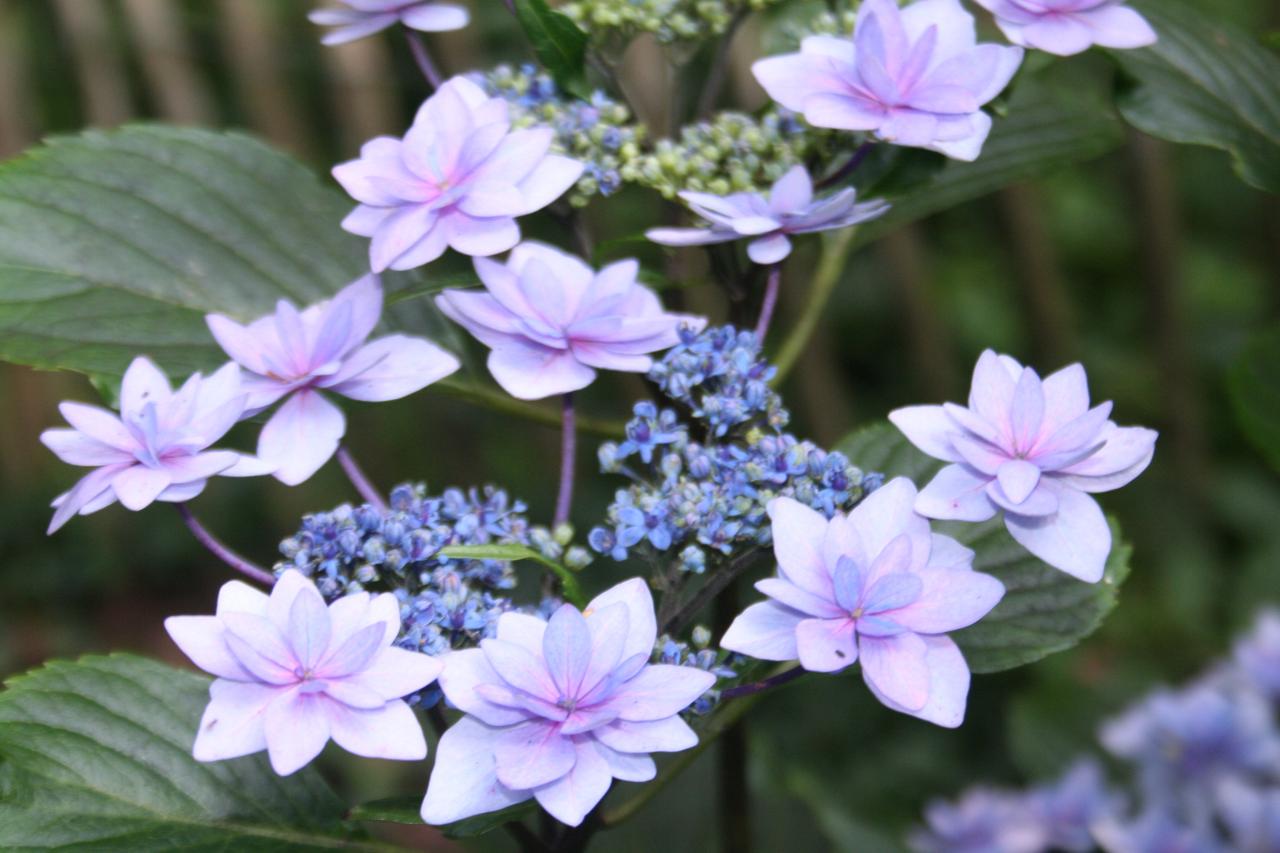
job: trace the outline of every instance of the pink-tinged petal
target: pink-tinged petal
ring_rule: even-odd
[[[128,509],[136,511],[149,506],[173,481],[167,470],[149,468],[142,465],[134,465],[118,473],[111,481],[112,488],[120,502]]]
[[[395,212],[396,208],[392,207],[377,207],[361,204],[352,210],[340,223],[343,230],[360,236],[371,237],[389,216]]]
[[[124,463],[132,464],[135,459],[132,455],[81,433],[76,430],[59,428],[46,430],[40,434],[40,441],[64,462],[74,465],[92,467]]]
[[[1040,468],[1034,464],[1023,459],[1014,459],[1003,462],[996,473],[998,481],[1004,494],[1015,504],[1020,504],[1029,497],[1039,483],[1041,474]]]
[[[931,549],[927,563],[927,568],[934,569],[971,570],[974,557],[974,551],[962,545],[951,537],[935,533],[932,537]]]
[[[1088,583],[1095,583],[1103,577],[1112,542],[1110,529],[1100,508],[1092,497],[1073,488],[1063,487],[1058,490],[1059,507],[1056,514],[1040,517],[1025,517],[1006,512],[1006,525],[1013,538],[1034,555],[1055,568]]]
[[[657,720],[674,715],[685,709],[714,685],[716,678],[713,674],[695,668],[663,664],[647,666],[636,676],[618,687],[607,703],[618,711],[620,719],[631,721]]]
[[[626,606],[620,602],[601,608],[595,608],[584,618],[590,635],[590,661],[580,680],[576,695],[581,696],[591,691],[609,676],[623,659],[623,651],[629,639],[629,614]]]
[[[803,613],[770,601],[765,601],[750,606],[734,620],[720,642],[722,648],[763,660],[782,661],[796,660],[798,656],[795,632],[798,623],[807,617]]]
[[[74,402],[64,402],[59,405],[59,411],[71,426],[88,437],[131,454],[139,447],[136,440],[117,415],[103,408]]]
[[[993,350],[986,350],[981,355],[974,369],[968,407],[992,425],[997,426],[1007,424],[1018,376],[1014,376]]]
[[[607,344],[594,344],[574,342],[572,346],[572,354],[582,364],[595,369],[623,372],[644,373],[651,369],[654,360],[649,356],[617,353]]]
[[[1008,415],[1008,424],[1014,447],[1017,451],[1025,453],[1035,446],[1041,435],[1045,406],[1042,383],[1034,371],[1025,367],[1016,383]]]
[[[816,84],[813,61],[797,53],[759,59],[752,66],[752,73],[770,98],[790,110],[797,112],[803,111],[806,99],[815,93]]]
[[[800,588],[824,598],[832,599],[830,574],[823,558],[823,543],[827,533],[828,521],[822,514],[791,498],[782,497],[773,500],[766,506],[772,525],[773,548],[782,576]]]
[[[334,704],[356,709],[369,710],[379,709],[387,705],[387,698],[352,679],[333,679],[322,682],[312,682],[318,688],[323,687],[322,693],[334,700]]]
[[[543,639],[543,655],[548,673],[560,696],[576,696],[591,662],[592,652],[592,635],[582,614],[572,604],[564,604],[557,609],[548,622]]]
[[[608,763],[595,747],[594,742],[588,737],[582,737],[574,746],[576,755],[572,770],[554,782],[536,789],[534,795],[540,805],[557,820],[570,826],[578,826],[590,811],[603,799],[612,782],[612,774]]]
[[[511,791],[498,781],[492,741],[498,731],[471,717],[465,717],[447,730],[438,744],[435,761],[421,811],[422,820],[431,825],[449,824],[475,815],[499,810],[529,799],[532,793],[526,791]]]
[[[332,703],[326,709],[332,738],[341,747],[351,753],[366,757],[392,760],[413,761],[426,759],[428,750],[421,726],[408,704],[402,701],[392,701],[377,709],[355,709]]]
[[[619,752],[595,740],[593,744],[597,751],[606,762],[613,778],[623,781],[634,782],[645,782],[650,781],[656,777],[656,765],[653,759],[648,755]]]
[[[547,625],[543,619],[525,613],[510,612],[501,614],[498,620],[496,638],[521,646],[534,655],[542,654],[543,638]],[[593,601],[585,611],[589,613],[594,609],[598,609],[601,605]],[[653,641],[649,641],[647,648],[652,648]]]
[[[958,454],[961,462],[985,476],[994,477],[1003,465],[1010,461],[1009,455],[1003,450],[987,441],[973,437],[969,434],[955,434],[951,441],[952,446]]]
[[[370,616],[372,597],[367,591],[342,596],[329,606],[329,615],[331,626],[330,656],[353,636],[378,621]],[[383,625],[384,634],[374,648],[379,648],[391,642],[399,631],[398,604],[394,626]],[[391,636],[385,636],[389,626]],[[390,593],[383,593],[379,598]]]
[[[842,609],[831,601],[802,589],[782,578],[767,578],[755,583],[755,589],[783,605],[811,617],[826,618],[835,618],[843,613]]]
[[[123,376],[120,395],[120,410],[124,413],[134,414],[140,412],[147,403],[159,404],[169,399],[172,393],[172,389],[165,375],[155,364],[145,357],[137,357],[131,363]]]
[[[557,155],[549,155],[518,185],[525,202],[522,210],[516,211],[514,215],[526,215],[542,209],[560,197],[574,185],[582,175],[585,166],[579,161]]]
[[[438,678],[439,685],[452,705],[491,726],[507,726],[523,721],[529,716],[521,711],[496,705],[487,701],[477,693],[477,686],[488,684],[500,684],[504,681],[489,664],[484,652],[478,648],[448,652],[443,658],[444,667]]]
[[[656,641],[657,627],[652,595],[645,581],[637,577],[615,585],[590,601],[584,611],[589,617],[596,612],[619,603],[625,605],[628,615],[628,629],[627,640],[623,645],[621,659],[625,660],[639,654],[650,655]],[[502,624],[500,620],[498,631],[502,632]]]
[[[1142,15],[1131,8],[1118,5],[1107,5],[1084,13],[1084,21],[1093,31],[1093,42],[1099,46],[1117,49],[1131,49],[1149,46],[1155,43],[1158,38],[1155,31]]]
[[[292,394],[269,420],[260,434],[257,451],[258,457],[274,468],[274,477],[287,485],[298,485],[311,477],[336,452],[339,441],[345,432],[345,419],[341,410],[319,393],[309,389],[303,389]]]
[[[928,646],[920,636],[909,632],[887,637],[860,636],[858,641],[864,680],[900,707],[915,711],[923,709],[928,701],[930,690],[930,674],[927,662]]]
[[[280,686],[292,684],[299,679],[296,673],[297,663],[291,651],[268,618],[249,614],[232,612],[219,617],[225,626],[224,641],[237,662],[258,681]]]
[[[895,108],[890,111],[887,118],[877,131],[877,135],[882,139],[898,145],[917,147],[929,147],[938,134],[939,122],[937,115],[904,108]]]
[[[518,184],[533,172],[547,155],[555,134],[549,127],[533,127],[512,131],[503,139],[495,151],[479,168],[475,177],[487,181],[495,181],[511,184]],[[513,209],[507,215],[517,215]]]
[[[510,686],[552,703],[558,702],[560,696],[541,658],[514,644],[494,639],[487,639],[481,641],[481,648],[490,666]]]
[[[267,594],[241,581],[235,580],[227,583],[222,586],[219,592],[215,611],[218,617],[234,612],[246,613],[266,617],[269,598]]]
[[[253,330],[219,314],[208,314],[205,318],[207,327],[218,344],[229,357],[249,371],[258,374],[264,374],[270,371],[263,352],[270,346],[270,342],[255,334]]]
[[[267,708],[280,694],[279,690],[268,685],[218,679],[210,685],[210,701],[201,718],[193,748],[193,756],[197,761],[206,762],[235,758],[259,752],[267,747],[264,722]]]
[[[560,733],[566,736],[577,735],[590,732],[610,723],[618,718],[618,713],[615,709],[603,706],[580,708],[567,714],[564,720],[558,724]]]
[[[370,248],[370,261],[373,272],[381,272],[389,268],[401,256],[417,244],[436,224],[437,211],[427,204],[401,207],[384,221],[373,236]]]
[[[944,467],[918,495],[914,505],[915,511],[928,518],[948,520],[984,521],[994,516],[997,510],[986,494],[986,488],[992,479],[964,465],[957,464]]]
[[[408,696],[422,689],[437,679],[444,669],[444,662],[439,658],[397,647],[384,648],[367,668],[354,677],[355,681],[375,691],[388,700]]]
[[[457,30],[466,27],[469,22],[469,14],[466,8],[443,3],[429,3],[412,7],[401,12],[400,19],[405,25],[413,29],[429,32],[439,32]]]
[[[479,217],[500,217],[509,216],[524,207],[524,197],[515,184],[496,181],[480,181],[468,189],[467,194],[459,203],[459,209],[470,216]]]
[[[512,249],[520,241],[520,231],[514,219],[509,217],[477,218],[455,211],[441,221],[441,226],[447,227],[448,243],[455,251],[472,256],[490,256]]]
[[[660,720],[637,722],[618,720],[591,733],[595,739],[615,750],[627,753],[671,752],[681,751],[697,746],[698,736],[680,716],[674,715]]]
[[[1043,390],[1045,402],[1044,417],[1044,434],[1051,434],[1083,415],[1089,410],[1089,391],[1086,373],[1082,365],[1077,363],[1058,370],[1043,380]]]
[[[385,14],[362,17],[352,24],[339,27],[325,34],[321,39],[321,43],[327,46],[336,46],[360,39],[381,31],[397,23],[397,16],[392,13]],[[315,23],[327,23],[322,20]]]
[[[189,482],[169,486],[157,496],[158,501],[179,503],[188,501],[202,493],[207,484],[207,480],[194,480]],[[103,505],[108,505],[115,500],[114,493],[105,493],[112,499]]]
[[[354,676],[358,679],[365,677],[368,669],[380,652],[389,652],[382,644],[384,628],[381,624],[375,623],[366,626],[344,638],[334,637],[327,645],[322,657],[306,668],[314,670],[316,677],[322,679],[343,679]],[[399,697],[412,690],[399,693],[380,693],[385,701]],[[300,595],[295,601],[295,610],[305,600],[311,599],[309,595]],[[375,687],[374,679],[372,675],[367,679],[370,687]]]
[[[747,250],[748,256],[755,263],[762,265],[777,264],[786,258],[791,252],[791,242],[785,234],[778,232],[749,242]]]
[[[557,781],[573,769],[577,757],[573,739],[561,735],[556,724],[545,721],[530,721],[496,732],[492,741],[498,781],[509,789],[526,790]]]
[[[442,219],[437,219],[434,225],[412,246],[391,263],[390,269],[400,271],[414,269],[437,260],[448,249],[450,229],[447,223]]]
[[[1011,513],[1029,517],[1049,516],[1058,511],[1058,489],[1049,481],[1042,479],[1027,497],[1017,503],[1008,497],[999,481],[994,481],[988,484],[985,493],[994,505]]]
[[[52,534],[78,513],[86,514],[114,502],[115,495],[111,487],[112,480],[121,472],[128,469],[129,465],[121,464],[107,466],[94,470],[78,481],[70,491],[58,497],[53,503],[56,511],[47,530],[47,534]]]
[[[225,641],[223,623],[215,616],[174,616],[166,619],[164,625],[168,634],[181,651],[199,668],[218,677],[238,681],[254,681],[254,676],[242,667],[229,650]]]
[[[1003,584],[993,576],[967,569],[925,569],[916,573],[924,585],[919,597],[909,606],[892,612],[891,617],[895,622],[918,634],[941,634],[967,627],[977,622],[999,603],[1005,592]]]
[[[243,457],[239,454],[231,451],[209,451],[190,456],[167,457],[162,460],[163,468],[173,484],[181,484],[205,479],[225,472],[240,463]]]
[[[294,600],[304,590],[315,590],[314,583],[297,569],[289,569],[280,575],[273,587],[268,598],[265,616],[282,636],[288,631],[289,619]]]
[[[955,423],[941,406],[931,405],[921,405],[902,408],[892,411],[889,415],[889,419],[913,445],[929,456],[949,462],[960,462],[960,457],[952,446],[951,435],[958,432]]]
[[[1105,442],[1100,450],[1089,457],[1063,470],[1061,480],[1067,485],[1089,492],[1103,492],[1113,490],[1129,483],[1145,470],[1152,460],[1158,435],[1156,431],[1138,427],[1118,427],[1113,424],[1103,430],[1099,438]]]
[[[881,691],[868,679],[867,684],[876,698],[888,707],[946,728],[956,728],[963,722],[971,676],[966,661],[956,644],[948,636],[928,636],[923,638],[927,648],[926,663],[929,675],[928,698],[923,708],[913,709],[903,706]]]
[[[929,523],[918,514],[917,494],[914,484],[906,477],[897,477],[874,491],[849,513],[847,521],[854,528],[867,556],[874,558],[899,536],[905,533],[909,538],[913,552],[921,565],[927,557],[931,541]]]
[[[648,240],[664,245],[675,247],[706,245],[729,242],[739,239],[739,235],[732,231],[695,228],[654,228],[646,231],[645,235]]]
[[[823,558],[830,580],[827,588],[819,594],[829,601],[836,601],[834,589],[834,574],[842,558],[847,558],[853,562],[855,566],[866,566],[875,556],[868,553],[860,537],[857,526],[849,521],[848,517],[837,513],[828,524],[823,544]]]
[[[506,392],[519,399],[535,400],[579,390],[591,384],[596,376],[595,370],[577,361],[572,352],[534,345],[516,345],[491,351],[486,363],[495,380]]]
[[[815,672],[837,672],[853,664],[857,658],[854,622],[846,616],[838,619],[804,619],[796,626],[796,643],[800,664],[804,669]]]
[[[339,372],[322,383],[323,387],[352,399],[374,402],[398,399],[413,393],[454,372],[461,366],[454,356],[427,340],[401,335],[391,335],[367,344],[348,356]]]
[[[795,165],[771,186],[769,202],[771,211],[776,214],[796,212],[809,206],[813,200],[813,186],[811,178],[803,165]]]
[[[976,28],[974,19],[957,0],[918,0],[901,10],[900,19],[907,39],[914,42],[920,38],[927,29],[936,26],[938,31],[938,41],[935,51],[938,58],[947,58],[972,49],[976,43]]]
[[[1074,16],[1053,14],[1044,16],[1022,28],[1021,38],[1029,46],[1060,56],[1068,56],[1078,54],[1089,48],[1093,44],[1094,33],[1085,23]]]
[[[269,758],[273,769],[278,775],[288,776],[305,766],[320,754],[330,737],[331,730],[326,706],[332,701],[319,694],[309,694],[293,690],[281,695],[267,706],[264,718],[264,727]]]
[[[804,100],[802,112],[807,121],[817,127],[854,131],[876,131],[889,120],[889,112],[884,106],[866,98],[834,93],[820,93],[811,95]]]
[[[990,133],[993,125],[991,117],[986,112],[976,112],[965,118],[966,131],[960,133],[950,132],[944,136],[940,125],[939,136],[928,147],[945,155],[950,158],[964,162],[972,162],[977,160]]]

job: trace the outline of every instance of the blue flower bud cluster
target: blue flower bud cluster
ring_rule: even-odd
[[[680,642],[665,634],[659,637],[655,646],[654,662],[680,666],[690,666],[713,674],[720,680],[738,678],[737,667],[745,660],[740,655],[711,648],[712,633],[704,626],[697,626],[691,631],[691,643]],[[722,691],[714,685],[690,706],[689,711],[699,716],[709,714],[719,703]]]
[[[489,72],[474,75],[474,79],[490,96],[504,98],[510,104],[512,122],[517,128],[543,124],[555,132],[554,151],[584,162],[585,172],[568,196],[574,206],[584,206],[595,193],[607,197],[622,187],[622,168],[640,155],[644,132],[643,126],[635,123],[627,107],[596,90],[587,101],[567,95],[559,90],[552,78],[532,65],[523,65],[516,69],[502,64]]]
[[[729,555],[744,547],[765,546],[772,541],[766,506],[776,496],[790,496],[828,515],[850,508],[883,479],[876,475],[866,476],[841,453],[829,452],[782,431],[790,416],[768,384],[773,375],[753,334],[726,326],[698,332],[683,328],[680,343],[655,364],[648,376],[684,414],[644,401],[636,404],[622,443],[605,443],[598,452],[602,470],[631,477],[633,485],[617,492],[604,524],[591,530],[588,541],[592,548],[621,562],[638,549],[649,558],[657,552],[675,552],[679,570],[699,574],[706,570],[709,556]]]
[[[1280,613],[1263,613],[1254,631],[1238,644],[1235,656],[1181,689],[1161,688],[1146,696],[1100,729],[1101,745],[1127,767],[1125,790],[1111,787],[1094,758],[1082,758],[1059,782],[1022,791],[973,788],[953,803],[933,802],[926,811],[926,827],[912,835],[910,847],[919,853],[974,853],[998,849],[1010,853],[1045,853],[1049,851],[1134,850],[1240,851],[1280,850],[1280,697],[1271,667],[1280,660]]]
[[[530,526],[524,514],[527,507],[498,488],[444,490],[440,495],[429,495],[424,485],[401,485],[392,490],[386,512],[367,504],[355,507],[345,503],[331,511],[306,515],[297,533],[280,543],[283,559],[273,567],[276,574],[294,568],[311,578],[328,601],[359,591],[392,592],[400,602],[402,629],[397,645],[434,656],[454,648],[470,647],[494,633],[499,615],[515,608],[504,592],[515,586],[515,575],[508,561],[445,558],[440,549],[453,545],[519,544],[535,548],[554,560],[565,555],[564,544],[544,528]],[[439,693],[433,688],[414,698],[425,707],[435,702]],[[582,548],[570,548],[577,562],[589,557]]]

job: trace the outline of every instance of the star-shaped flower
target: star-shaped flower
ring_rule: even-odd
[[[1080,53],[1093,45],[1121,49],[1145,47],[1157,42],[1157,35],[1145,19],[1121,0],[976,0],[980,5],[992,12],[1002,31],[1013,43],[1064,56]]]
[[[363,38],[400,23],[412,29],[429,32],[453,31],[463,28],[469,23],[469,13],[464,6],[430,0],[340,0],[348,8],[326,8],[313,10],[307,15],[313,24],[333,27],[322,39],[323,44],[332,46]]]

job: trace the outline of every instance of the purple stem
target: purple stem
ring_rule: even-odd
[[[874,143],[866,141],[859,146],[841,168],[832,174],[818,182],[815,189],[825,189],[841,182],[858,168],[874,148]]]
[[[756,336],[761,345],[763,345],[776,307],[779,294],[781,279],[781,264],[774,264],[769,268],[766,288],[759,318],[755,331]]]
[[[365,501],[381,512],[386,512],[388,508],[386,502],[364,473],[347,449],[340,445],[336,453],[337,458],[347,477]]]
[[[721,691],[721,699],[726,700],[754,694],[788,683],[805,675],[807,671],[803,667],[797,666],[760,681],[741,685]]]
[[[575,472],[576,438],[575,412],[572,392],[563,395],[562,444],[562,452],[560,481],[553,526],[557,527],[568,522],[571,508]]]
[[[412,53],[416,63],[427,81],[433,89],[437,89],[441,86],[443,79],[440,72],[434,63],[424,42],[418,33],[405,26],[404,31]]]
[[[196,539],[212,553],[232,568],[252,579],[269,587],[274,585],[275,579],[273,575],[255,564],[242,557],[223,544],[198,521],[186,503],[177,503],[176,506],[186,525]]]

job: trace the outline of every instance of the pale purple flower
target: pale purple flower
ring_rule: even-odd
[[[194,743],[193,754],[198,761],[218,761],[267,750],[274,771],[287,776],[314,760],[331,738],[346,751],[368,757],[407,760],[425,759],[428,749],[419,723],[403,697],[419,691],[438,677],[443,665],[438,659],[391,645],[401,628],[399,604],[393,594],[352,593],[327,605],[312,582],[294,569],[281,574],[269,596],[237,580],[222,586],[215,616],[174,616],[164,621],[173,642],[200,668],[216,676]]]
[[[371,238],[370,261],[373,271],[413,269],[439,258],[448,246],[468,256],[489,256],[511,249],[521,238],[516,219],[546,207],[577,181],[584,167],[579,161],[549,153],[555,132],[546,126],[512,130],[506,99],[487,96],[477,84],[461,76],[445,82],[421,107],[403,140],[383,135],[364,144],[360,158],[335,166],[333,175],[360,204],[341,224],[346,231]]]
[[[1252,785],[1239,778],[1233,777],[1223,781],[1215,792],[1218,810],[1233,842],[1233,849],[1242,853],[1273,853],[1280,848],[1280,785]]]
[[[909,846],[913,853],[1041,853],[1048,848],[1048,834],[1024,798],[1010,792],[974,787],[954,802],[939,800],[930,801],[925,810],[926,827],[914,831],[909,838]]]
[[[759,264],[777,264],[790,254],[791,244],[788,235],[810,233],[844,228],[882,216],[889,208],[888,203],[878,200],[856,204],[856,190],[850,187],[824,198],[814,200],[812,180],[803,165],[796,165],[772,185],[768,198],[758,193],[742,192],[724,196],[688,191],[681,192],[680,196],[709,226],[700,228],[655,228],[645,232],[649,240],[670,246],[702,245],[750,239],[747,251],[752,261]]]
[[[1072,853],[1087,853],[1095,849],[1091,827],[1118,814],[1122,805],[1122,798],[1108,787],[1102,766],[1093,758],[1085,758],[1076,761],[1057,781],[1032,789],[1025,800],[1048,837],[1044,848]]]
[[[948,537],[931,533],[928,521],[912,510],[917,490],[907,478],[898,478],[876,490],[846,516],[837,514],[829,521],[820,513],[790,498],[775,498],[768,507],[779,574],[755,584],[770,600],[750,606],[736,618],[720,643],[724,648],[764,660],[797,661],[808,671],[836,673],[860,661],[863,677],[873,694],[886,706],[945,727],[957,727],[963,720],[971,673],[963,656],[948,633],[974,624],[1000,602],[1005,588],[995,577],[972,570],[973,552]]]
[[[917,0],[901,10],[894,0],[865,0],[859,10],[853,39],[814,35],[802,41],[801,52],[763,59],[752,65],[756,78],[775,102],[802,114],[812,126],[873,133],[878,138],[893,144],[931,149],[960,160],[976,160],[992,126],[991,118],[980,109],[1004,89],[1023,60],[1021,48],[977,43],[974,19],[957,0]]]
[[[274,477],[291,486],[305,481],[335,453],[346,426],[343,412],[319,391],[324,390],[356,400],[377,402],[402,398],[456,371],[459,360],[428,340],[396,334],[365,342],[380,317],[383,292],[376,276],[368,275],[347,286],[331,299],[300,310],[286,300],[278,301],[276,311],[245,326],[217,313],[206,316],[209,328],[222,349],[249,373],[242,382],[248,395],[245,416],[251,416],[285,397],[285,402],[268,420],[259,437],[258,457],[273,468]]]
[[[678,715],[714,684],[715,675],[692,667],[649,663],[657,633],[652,598],[643,579],[625,581],[595,598],[582,613],[566,603],[548,621],[515,612],[500,616],[495,639],[482,640],[481,647],[448,653],[439,683],[449,702],[467,714],[442,736],[421,814],[428,824],[445,824],[534,798],[545,810],[563,823],[577,826],[605,795],[614,779],[641,782],[653,779],[657,770],[649,752],[686,750],[697,744],[697,735]]]
[[[323,44],[332,46],[352,41],[378,32],[399,23],[416,30],[434,32],[457,30],[467,26],[470,15],[464,6],[428,0],[339,0],[348,8],[324,8],[311,11],[308,16],[313,23],[334,28],[322,37]]]
[[[1257,690],[1273,699],[1280,699],[1280,611],[1269,609],[1258,614],[1254,627],[1250,633],[1237,642],[1234,651],[1235,664],[1244,676]]]
[[[1131,482],[1149,465],[1158,433],[1141,427],[1119,427],[1108,418],[1113,405],[1108,401],[1090,409],[1086,373],[1078,363],[1044,378],[1007,356],[986,350],[975,367],[968,408],[954,404],[908,407],[891,412],[890,419],[913,444],[930,456],[950,462],[921,492],[915,510],[930,518],[981,522],[1002,511],[1011,536],[1039,559],[1083,581],[1096,582],[1102,578],[1112,542],[1109,525],[1090,493],[1110,491]]]
[[[95,469],[52,503],[56,510],[47,532],[52,534],[76,514],[87,515],[118,501],[131,510],[141,510],[155,501],[186,502],[203,491],[208,478],[216,475],[243,476],[268,473],[270,469],[239,453],[225,450],[207,450],[240,419],[247,402],[238,367],[230,363],[206,378],[196,372],[175,392],[162,372],[146,357],[137,357],[123,376],[120,397],[120,415],[97,406],[65,401],[58,408],[73,429],[49,429],[41,434],[41,441],[66,463]]]
[[[1077,54],[1096,44],[1103,47],[1126,49],[1149,46],[1157,41],[1157,35],[1148,22],[1136,11],[1124,4],[1124,0],[975,0],[982,6],[992,12],[999,27],[1012,43],[1064,56]]]
[[[665,312],[656,294],[637,281],[638,263],[634,260],[619,261],[596,271],[576,257],[544,244],[530,241],[517,246],[504,265],[481,257],[475,260],[476,271],[485,286],[485,291],[446,290],[435,298],[439,309],[491,349],[487,364],[496,381],[512,396],[522,399],[537,399],[578,390],[594,381],[597,369],[642,373],[648,371],[654,362],[649,354],[676,345],[681,324],[701,330],[705,319]]]

